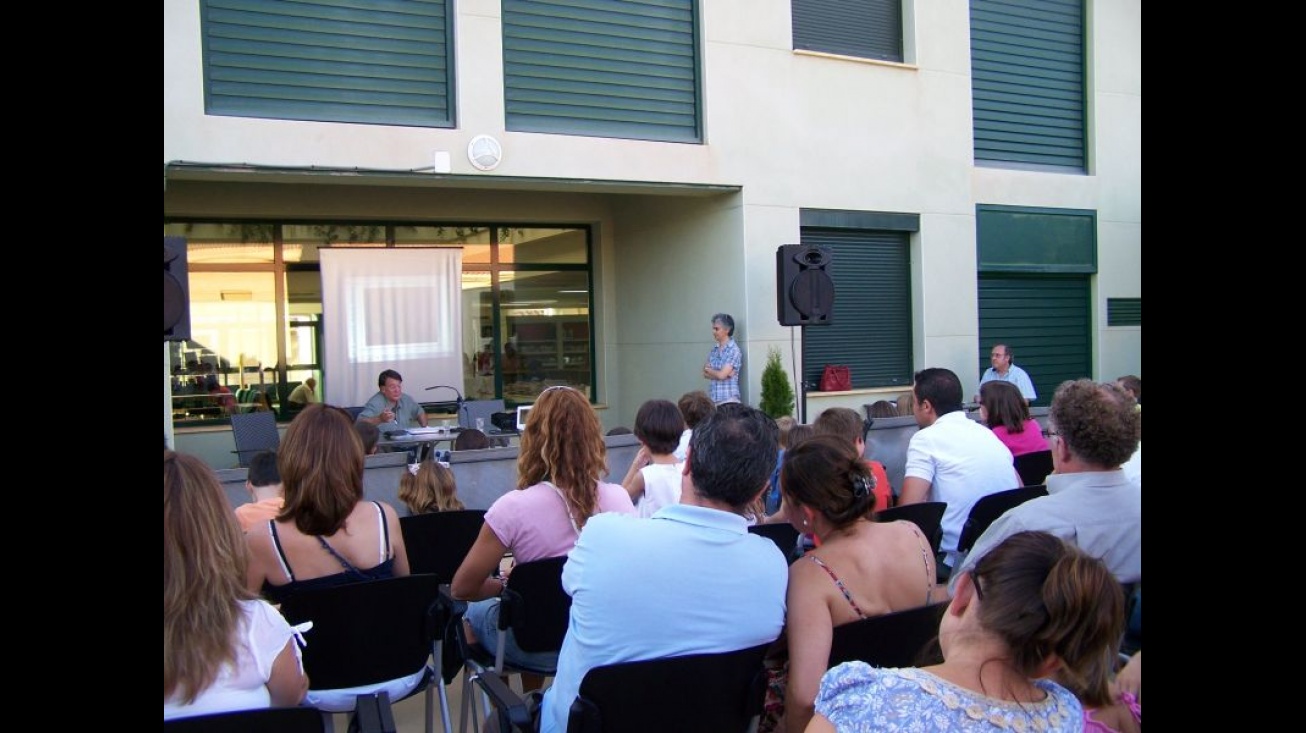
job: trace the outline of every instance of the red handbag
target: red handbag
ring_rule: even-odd
[[[825,365],[819,385],[819,390],[823,392],[840,391],[847,391],[852,390],[850,368],[846,365]]]

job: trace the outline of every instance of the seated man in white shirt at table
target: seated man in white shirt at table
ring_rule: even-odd
[[[1013,363],[1014,354],[1010,346],[1005,344],[996,344],[992,349],[990,357],[992,366],[984,372],[980,380],[981,385],[990,381],[1005,381],[1009,382],[1018,388],[1028,404],[1038,397],[1031,379],[1026,371]],[[980,402],[979,396],[975,395],[973,402]]]

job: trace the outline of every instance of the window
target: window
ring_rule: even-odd
[[[794,48],[865,58],[899,62],[903,61],[903,29],[901,0],[867,0],[863,2],[849,2],[845,0],[792,0],[792,27]]]
[[[976,160],[1021,168],[1082,171],[1086,169],[1086,119],[1084,5],[1082,0],[972,0],[970,7],[974,144]]]
[[[506,125],[509,130],[679,142],[701,142],[697,1],[685,0],[503,0],[504,74]]]
[[[853,389],[893,386],[911,386],[913,371],[909,241],[911,232],[920,230],[918,215],[869,212],[843,212],[823,210],[804,210],[801,215],[801,244],[828,247],[832,255],[828,270],[835,287],[831,325],[803,327],[803,360],[804,380],[814,385],[826,364],[847,364],[850,368]]]
[[[187,240],[191,330],[191,341],[169,343],[174,425],[219,424],[235,412],[274,410],[283,421],[293,415],[285,401],[293,389],[314,376],[320,398],[331,375],[323,372],[322,303],[318,250],[334,245],[356,247],[419,246],[460,247],[464,252],[461,282],[465,399],[505,399],[511,403],[530,402],[546,387],[564,383],[595,397],[591,309],[590,234],[588,227],[512,227],[483,224],[435,225],[170,221],[164,223],[164,234]],[[452,394],[413,394],[438,404],[453,400]]]
[[[202,0],[203,65],[206,113],[226,116],[437,127],[453,127],[452,33],[448,0],[354,0],[350,2],[323,0],[278,3],[243,0]]]

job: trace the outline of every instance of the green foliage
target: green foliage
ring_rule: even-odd
[[[792,416],[795,404],[795,394],[781,360],[779,349],[771,348],[768,353],[768,358],[761,379],[762,393],[760,409],[772,418],[778,418],[782,416]]]

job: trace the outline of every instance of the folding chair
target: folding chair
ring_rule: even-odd
[[[499,622],[496,652],[493,656],[484,645],[467,643],[461,622],[467,603],[453,599],[448,585],[440,585],[440,605],[444,607],[442,614],[453,624],[454,634],[463,658],[463,702],[459,727],[460,733],[465,731],[469,713],[476,724],[474,676],[489,673],[500,676],[528,673],[549,677],[555,674],[557,670],[508,665],[503,657],[510,628],[517,646],[527,652],[559,651],[568,626],[571,597],[562,589],[561,576],[566,556],[521,563],[515,565],[500,596]],[[436,654],[437,670],[441,675],[445,674],[441,654]],[[490,699],[485,696],[485,714],[490,715]]]
[[[434,612],[439,592],[438,578],[427,573],[299,591],[281,604],[281,613],[292,625],[311,620],[313,628],[305,633],[306,644],[302,652],[304,668],[314,691],[374,687],[378,689],[385,683],[421,672],[421,680],[405,698],[424,691],[426,698],[426,733],[432,733],[434,725],[434,704],[432,688],[436,686],[434,671],[427,663],[438,636]],[[333,711],[322,709],[320,713],[328,722]],[[366,711],[356,707],[355,712],[360,714]]]
[[[875,514],[875,522],[888,522],[905,519],[915,523],[930,544],[933,552],[937,554],[939,550],[943,534],[941,524],[946,508],[946,502],[922,502],[913,504],[901,505],[880,511]]]
[[[1051,449],[1036,451],[1016,456],[1013,461],[1015,469],[1020,476],[1024,486],[1028,486],[1044,484],[1047,476],[1054,470]]]
[[[326,728],[322,714],[312,707],[273,707],[209,714],[163,721],[164,733],[324,733]]]
[[[762,713],[766,679],[763,661],[770,643],[734,651],[651,659],[599,666],[588,671],[570,708],[566,733],[661,733],[668,730],[680,733],[741,733],[753,729]],[[538,709],[532,709],[498,677],[484,674],[475,676],[472,682],[485,690],[499,716],[501,730],[534,731],[538,725]]]
[[[252,456],[262,450],[276,451],[279,446],[279,434],[277,429],[275,413],[268,411],[263,412],[239,413],[230,416],[233,436],[239,467],[247,467]]]
[[[485,510],[457,510],[400,517],[400,524],[411,572],[435,574],[441,584],[451,583],[453,576],[477,538],[484,521]]]
[[[935,642],[937,638],[941,617],[948,605],[947,601],[917,608],[867,618],[834,627],[831,640],[829,663],[830,668],[845,661],[860,660],[877,667],[907,667],[934,664],[943,660]]]
[[[958,542],[958,553],[967,554],[981,534],[998,518],[1007,511],[1031,499],[1048,495],[1046,485],[1032,485],[1001,491],[983,497],[976,501],[963,525]]]
[[[799,555],[797,548],[799,533],[788,521],[768,524],[751,525],[747,528],[749,532],[771,539],[781,551],[788,562],[792,563]]]

